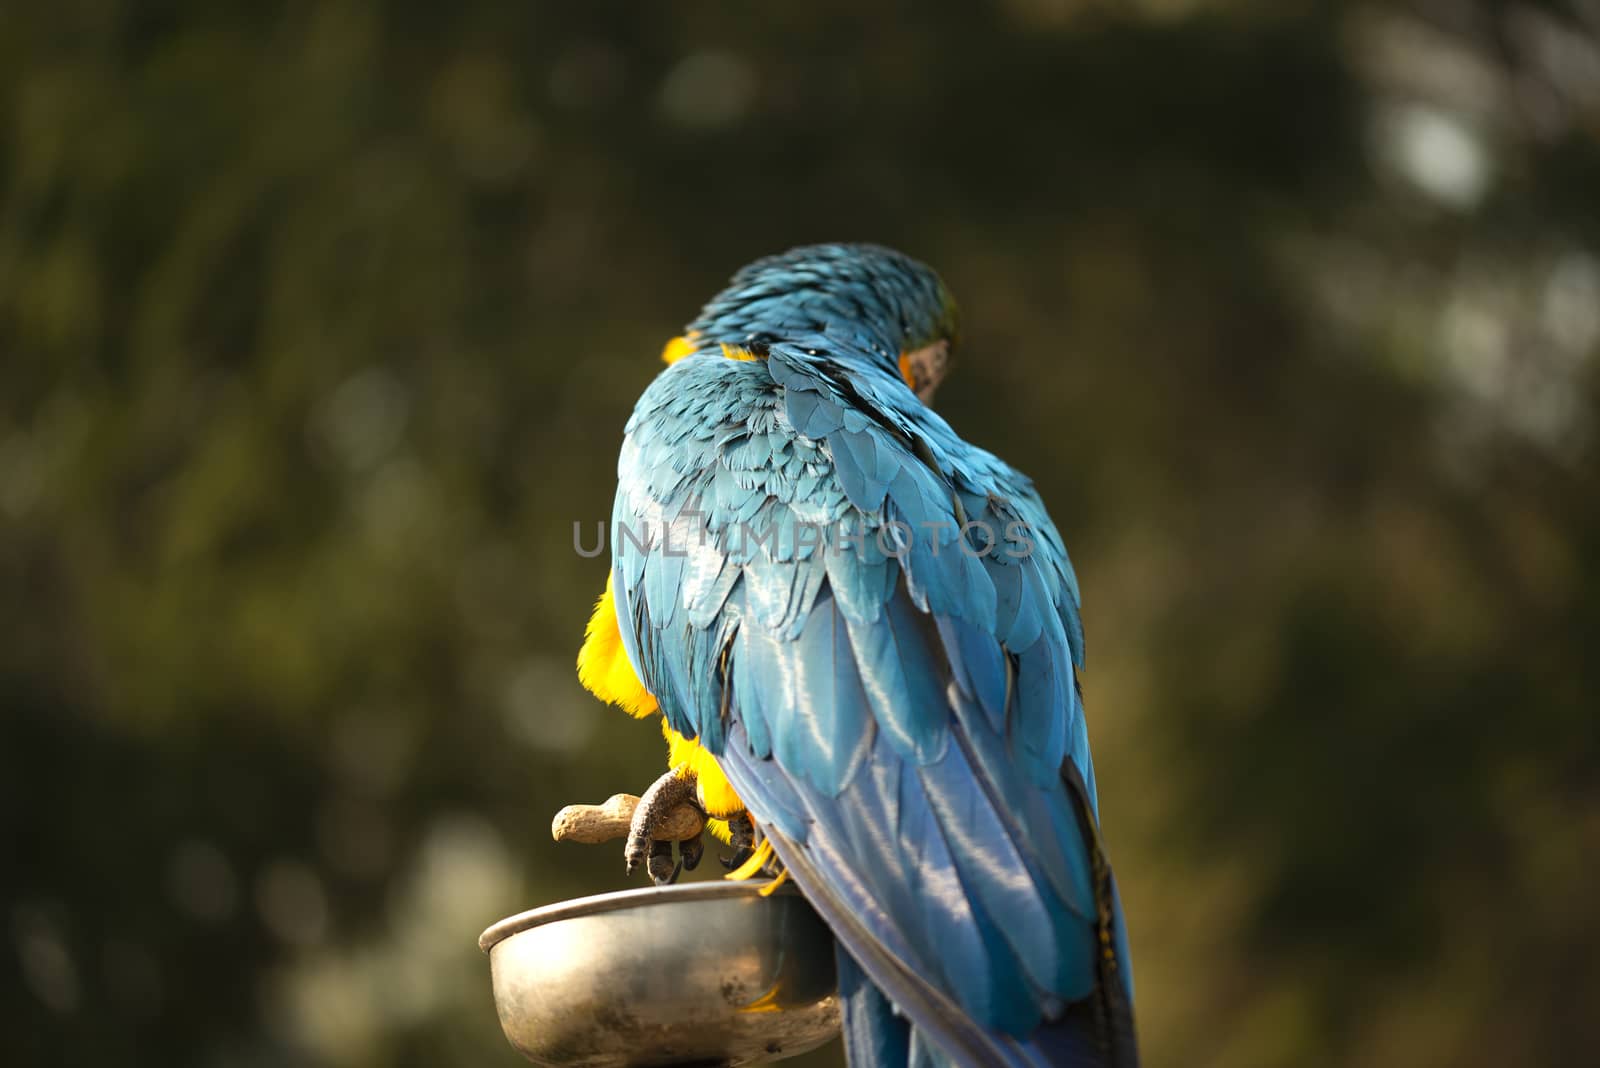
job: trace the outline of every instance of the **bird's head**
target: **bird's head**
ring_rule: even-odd
[[[737,271],[726,288],[708,303],[682,336],[669,343],[663,357],[668,363],[700,351],[759,357],[771,343],[820,335],[843,339],[880,357],[887,372],[901,375],[927,404],[945,372],[958,329],[958,310],[947,288],[931,267],[893,250],[871,244],[825,244],[801,247],[756,261]]]

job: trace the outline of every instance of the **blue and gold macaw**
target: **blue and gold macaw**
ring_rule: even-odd
[[[1123,1065],[1135,1063],[1128,950],[1117,891],[1099,839],[1095,781],[1077,672],[1084,662],[1078,584],[1060,539],[1029,479],[987,452],[963,441],[929,405],[956,337],[956,307],[939,277],[925,265],[880,246],[835,244],[801,248],[747,265],[664,352],[668,366],[645,391],[626,426],[612,526],[612,570],[579,658],[580,678],[597,695],[641,717],[661,713],[671,769],[644,797],[628,847],[629,870],[649,847],[652,876],[672,876],[670,843],[649,843],[663,800],[692,794],[710,815],[728,820],[737,843],[761,842],[737,876],[781,865],[836,934],[847,1051],[852,1065]]]

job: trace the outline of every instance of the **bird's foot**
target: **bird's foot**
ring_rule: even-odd
[[[643,861],[649,876],[657,886],[673,883],[682,870],[692,870],[699,864],[704,852],[703,840],[697,836],[678,843],[678,860],[673,862],[673,839],[656,837],[656,833],[680,804],[689,804],[699,809],[696,777],[691,773],[667,771],[643,794],[633,814],[624,854],[626,872],[632,875]]]

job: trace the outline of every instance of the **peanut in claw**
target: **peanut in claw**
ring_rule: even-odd
[[[600,844],[629,835],[633,814],[641,798],[628,794],[616,794],[600,805],[575,804],[564,807],[555,816],[552,823],[552,836],[557,841],[570,841],[588,844]],[[673,808],[651,836],[660,840],[687,841],[699,837],[705,825],[705,816],[690,803],[681,803]]]

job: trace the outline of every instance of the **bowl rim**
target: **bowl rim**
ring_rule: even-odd
[[[497,944],[521,932],[556,921],[643,906],[698,901],[762,897],[761,891],[770,885],[771,879],[751,879],[740,881],[707,881],[658,887],[635,888],[564,900],[509,916],[489,926],[478,938],[479,948],[486,954]],[[791,882],[764,896],[771,897],[801,896]]]

